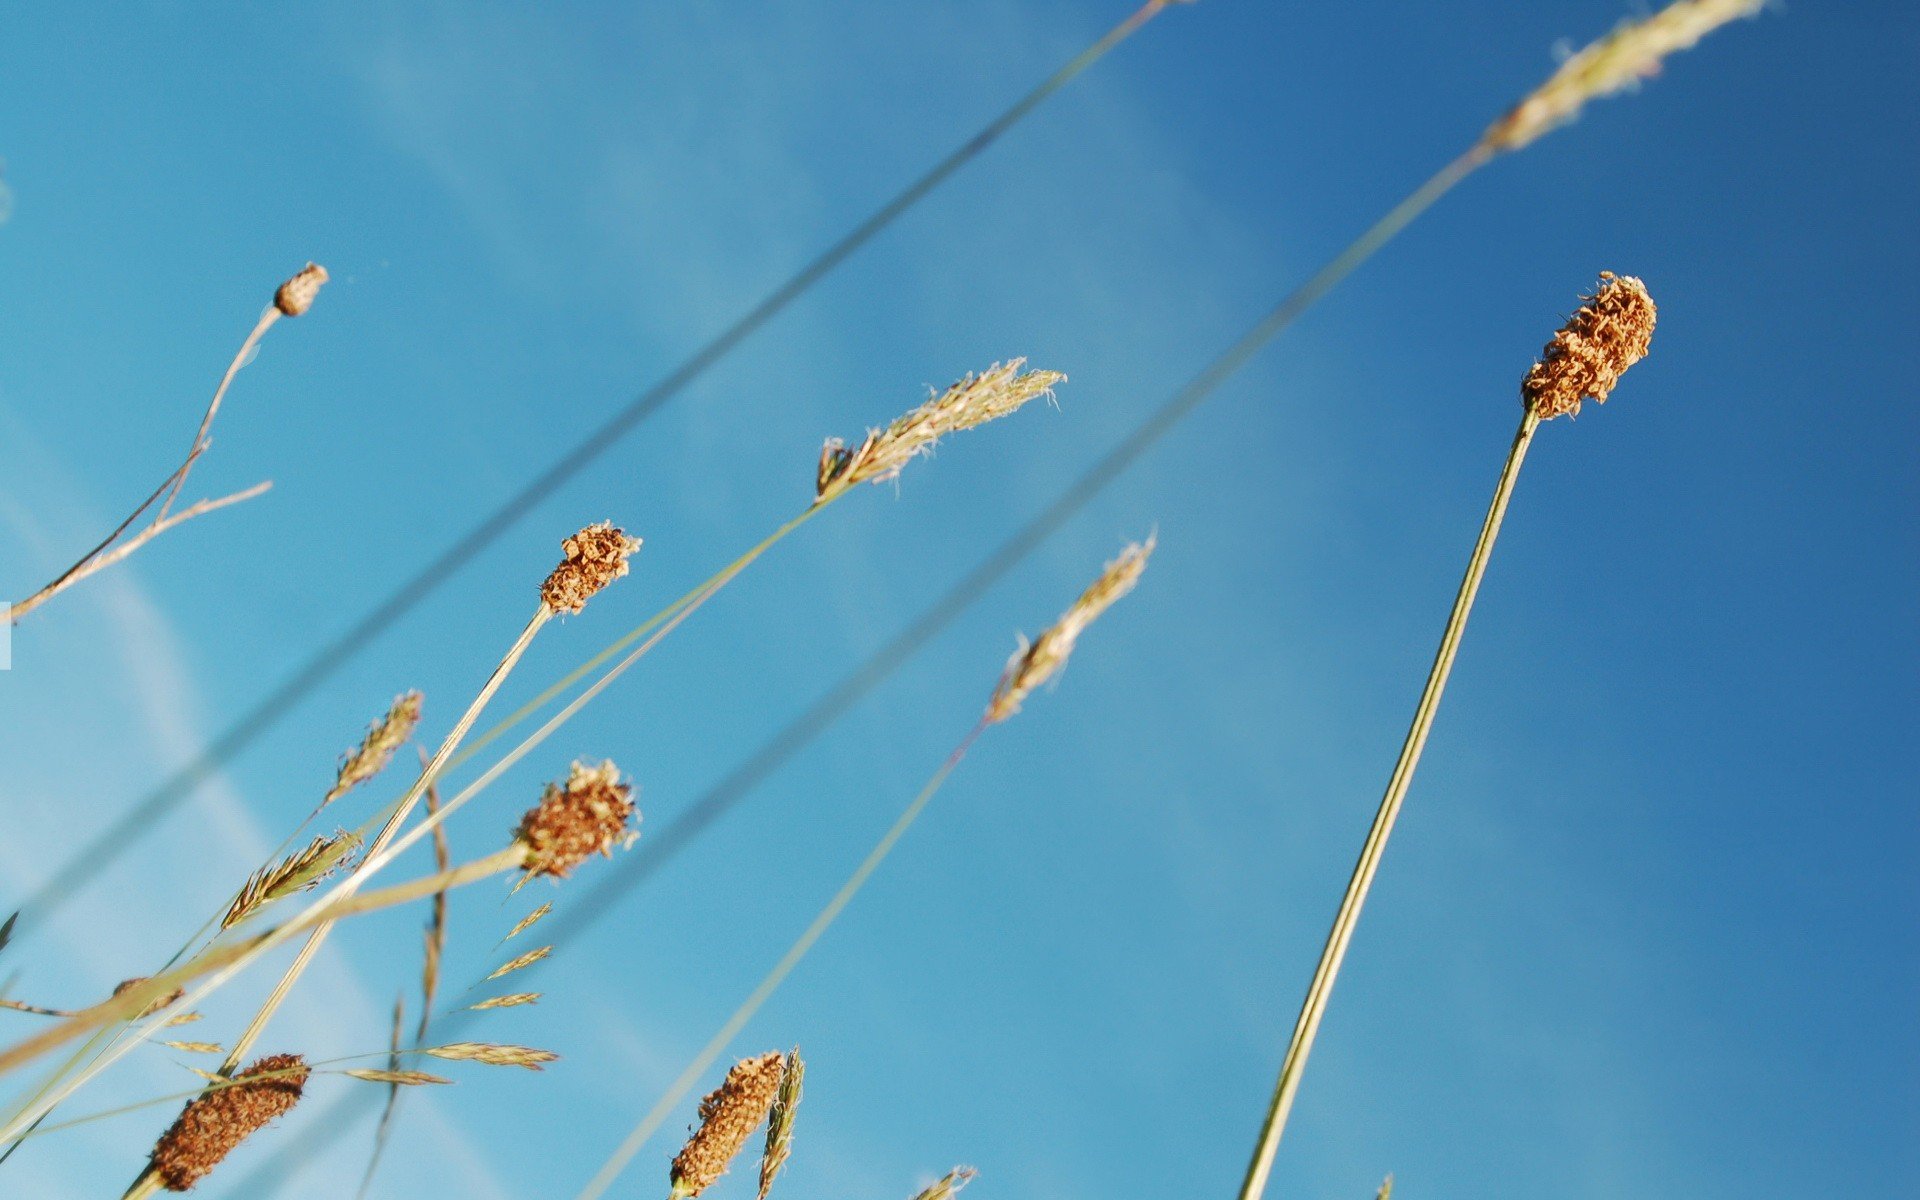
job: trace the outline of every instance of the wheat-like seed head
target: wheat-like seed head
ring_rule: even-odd
[[[1676,0],[1660,11],[1643,19],[1627,21],[1566,60],[1548,80],[1484,132],[1480,145],[1490,151],[1514,151],[1575,118],[1588,101],[1621,91],[1658,73],[1665,57],[1690,48],[1715,29],[1735,19],[1756,15],[1767,0]]]
[[[287,280],[277,289],[274,300],[275,307],[285,316],[298,317],[309,310],[322,285],[328,282],[329,276],[325,268],[309,261],[306,267]]]
[[[777,1051],[741,1061],[731,1068],[721,1086],[701,1100],[698,1111],[700,1123],[673,1162],[669,1181],[674,1198],[696,1197],[720,1178],[762,1121],[766,1120],[778,1094],[785,1070],[785,1055]]]
[[[164,1189],[186,1192],[215,1168],[240,1142],[296,1106],[310,1073],[303,1056],[282,1054],[262,1058],[233,1077],[237,1082],[205,1092],[188,1103],[177,1120],[157,1142],[151,1154],[151,1166]]]
[[[1602,404],[1625,371],[1648,353],[1656,319],[1655,305],[1640,279],[1603,272],[1595,290],[1546,345],[1540,357],[1522,381],[1522,402],[1540,421],[1577,413],[1586,398]]]
[[[312,887],[336,869],[362,842],[359,834],[338,830],[332,837],[317,837],[306,847],[277,862],[261,868],[249,877],[232,902],[221,922],[221,929],[230,928],[251,916],[265,905]]]
[[[767,1200],[772,1184],[790,1156],[792,1139],[798,1104],[802,1098],[805,1064],[797,1047],[785,1056],[776,1096],[768,1118],[768,1128],[760,1169],[758,1200]]]
[[[411,737],[420,720],[423,697],[418,691],[408,691],[395,699],[386,714],[370,724],[361,744],[342,757],[335,783],[322,801],[322,807],[375,776],[388,765],[394,752]]]
[[[528,848],[526,872],[563,877],[594,853],[610,856],[615,845],[628,846],[639,836],[627,828],[637,810],[631,800],[633,786],[620,782],[618,770],[610,760],[595,766],[582,762],[573,763],[566,785],[547,784],[539,804],[525,814],[515,832],[516,839]]]
[[[1157,542],[1150,536],[1145,542],[1128,545],[1054,625],[1029,644],[1024,639],[1005,669],[988,707],[987,720],[992,723],[1002,722],[1019,711],[1025,698],[1064,667],[1081,633],[1106,610],[1135,587]]]
[[[616,579],[628,574],[628,560],[642,545],[641,539],[628,537],[608,521],[583,528],[563,541],[564,557],[541,586],[542,601],[557,613],[578,613],[592,596]]]
[[[433,1057],[451,1061],[473,1061],[488,1065],[513,1066],[535,1071],[543,1070],[542,1064],[558,1060],[559,1056],[547,1050],[509,1044],[475,1043],[462,1042],[422,1048],[417,1052]]]
[[[895,478],[913,457],[930,451],[939,438],[1009,415],[1035,398],[1052,395],[1052,387],[1067,380],[1065,374],[1044,370],[1020,373],[1026,359],[1017,358],[976,375],[971,374],[880,430],[870,430],[858,448],[848,449],[840,439],[829,439],[823,448],[816,476],[816,503],[821,503],[863,482],[879,483]]]
[[[950,1171],[939,1180],[917,1194],[912,1200],[949,1200],[977,1176],[977,1172],[973,1167],[959,1166]]]

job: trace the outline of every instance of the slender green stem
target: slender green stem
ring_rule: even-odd
[[[806,929],[604,1163],[575,1200],[594,1200],[603,1195],[732,1041],[785,980],[856,895],[915,822],[988,724],[984,719],[960,743]]]
[[[1434,720],[1478,590],[1539,418],[1529,410],[1521,421],[1447,621],[1444,634],[1383,797],[1349,881],[1298,1016],[1252,1160],[1239,1193],[1240,1200],[1256,1200],[1263,1195],[1278,1146],[1336,978]]]

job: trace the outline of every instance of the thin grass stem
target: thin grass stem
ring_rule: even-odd
[[[1437,652],[1385,792],[1348,883],[1301,1008],[1239,1196],[1240,1200],[1256,1200],[1264,1194],[1276,1153],[1337,976],[1428,737],[1518,476],[1539,421],[1530,408],[1519,425],[1453,605]]]

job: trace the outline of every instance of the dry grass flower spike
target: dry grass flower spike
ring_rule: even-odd
[[[977,1171],[971,1167],[962,1166],[955,1168],[927,1188],[916,1194],[913,1200],[949,1200],[977,1176]]]
[[[417,691],[408,691],[395,699],[387,713],[370,725],[361,743],[343,757],[334,783],[322,802],[323,808],[350,790],[371,779],[385,769],[395,751],[411,737],[421,718],[423,695]]]
[[[288,317],[297,317],[305,314],[311,307],[320,289],[330,278],[325,268],[310,261],[304,268],[286,281],[277,289],[274,299],[274,305],[278,312]]]
[[[1053,387],[1067,380],[1063,373],[1044,370],[1021,373],[1026,359],[1017,358],[966,377],[880,430],[870,430],[859,446],[849,450],[840,439],[828,439],[823,448],[816,477],[816,504],[823,503],[861,483],[880,483],[895,478],[912,458],[930,451],[940,438],[1009,415],[1041,395],[1051,398]]]
[[[799,1103],[802,1097],[805,1065],[797,1047],[786,1055],[776,1097],[769,1115],[765,1146],[760,1166],[758,1200],[767,1200],[773,1183],[791,1155],[792,1137]]]
[[[760,1124],[767,1119],[778,1094],[785,1071],[785,1055],[777,1051],[741,1061],[731,1068],[721,1086],[704,1098],[698,1107],[699,1125],[672,1163],[670,1179],[673,1200],[697,1196],[721,1177]]]
[[[172,1191],[187,1191],[208,1174],[244,1140],[297,1105],[310,1073],[302,1056],[282,1054],[264,1057],[233,1077],[234,1082],[209,1090],[191,1102],[156,1144],[151,1155],[151,1168],[160,1186]]]
[[[1135,587],[1156,544],[1151,535],[1144,543],[1129,544],[1055,624],[1030,643],[1023,643],[1008,664],[989,704],[987,721],[1000,723],[1020,711],[1021,703],[1039,686],[1063,669],[1081,633],[1111,605]]]
[[[1552,77],[1487,130],[1480,142],[1489,152],[1518,150],[1542,135],[1573,120],[1588,101],[1625,90],[1658,73],[1665,57],[1691,48],[1712,31],[1736,19],[1754,16],[1765,6],[1766,0],[1678,0],[1660,11],[1638,20],[1630,20],[1566,59]]]
[[[1657,311],[1641,280],[1602,272],[1599,285],[1561,329],[1556,332],[1522,382],[1522,402],[1540,421],[1577,414],[1584,399],[1604,403],[1624,372],[1649,352]]]
[[[628,537],[610,522],[603,522],[583,528],[563,541],[564,557],[541,586],[541,598],[550,609],[562,613],[579,613],[589,599],[613,581],[629,573],[628,559],[642,547],[641,539]]]
[[[538,805],[525,814],[515,832],[516,839],[527,847],[526,872],[563,878],[595,853],[610,857],[615,846],[629,846],[639,835],[628,828],[637,811],[632,799],[633,785],[621,782],[618,768],[609,760],[596,765],[574,762],[565,785],[548,784]]]

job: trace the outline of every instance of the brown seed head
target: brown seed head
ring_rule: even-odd
[[[627,844],[638,834],[629,834],[628,823],[636,814],[631,785],[619,782],[619,771],[610,760],[594,766],[579,761],[573,764],[566,785],[547,784],[539,804],[524,815],[514,836],[528,848],[527,873],[564,877],[593,853],[610,855],[614,846]]]
[[[342,756],[335,783],[322,802],[323,806],[376,775],[388,765],[394,752],[411,737],[420,720],[424,696],[418,691],[408,691],[395,699],[386,714],[370,724],[361,744]]]
[[[974,1168],[962,1166],[953,1169],[940,1179],[916,1195],[912,1200],[949,1200],[978,1174]]]
[[[295,1106],[310,1075],[302,1055],[274,1055],[260,1059],[233,1077],[242,1081],[261,1076],[256,1082],[239,1082],[208,1091],[190,1102],[170,1129],[159,1140],[151,1154],[151,1166],[166,1190],[187,1191],[216,1167],[242,1141]]]
[[[306,267],[283,283],[276,291],[274,304],[283,315],[297,317],[308,311],[322,286],[330,278],[324,267],[309,262]]]
[[[1577,414],[1584,398],[1603,403],[1624,372],[1648,353],[1656,319],[1656,309],[1644,285],[1637,278],[1604,272],[1595,291],[1546,345],[1539,359],[1522,381],[1522,402],[1541,420]]]
[[[1052,395],[1052,388],[1067,379],[1063,373],[1048,371],[1019,372],[1026,359],[1014,359],[975,376],[971,374],[881,430],[870,430],[859,447],[850,450],[838,438],[826,441],[816,474],[816,504],[827,500],[862,482],[880,483],[895,478],[913,457],[930,451],[939,438],[1010,414],[1037,397]]]
[[[785,1068],[785,1055],[777,1051],[736,1063],[720,1086],[701,1101],[698,1111],[700,1124],[673,1162],[670,1178],[673,1197],[695,1197],[725,1174],[732,1159],[739,1153],[761,1122],[766,1119],[779,1091]]]
[[[542,600],[556,612],[578,613],[589,598],[613,581],[627,574],[629,557],[641,548],[641,539],[630,538],[608,521],[585,527],[563,541],[564,559],[551,573],[541,587]]]
[[[1490,151],[1513,151],[1575,118],[1587,101],[1624,90],[1658,73],[1665,57],[1692,47],[1713,30],[1737,18],[1756,15],[1767,0],[1677,0],[1659,12],[1639,20],[1628,20],[1562,63],[1558,70],[1542,85],[1488,129],[1479,144]]]
[[[1144,544],[1131,544],[1113,561],[1059,620],[1029,645],[1024,641],[1007,665],[987,710],[987,721],[998,724],[1018,712],[1027,695],[1064,667],[1081,633],[1101,614],[1136,585],[1156,544],[1151,536]]]
[[[142,1018],[153,1014],[182,998],[185,990],[177,988],[165,994],[154,998],[134,1019]],[[147,982],[148,977],[134,977],[122,981],[114,986],[112,994],[116,998],[129,990]]]

